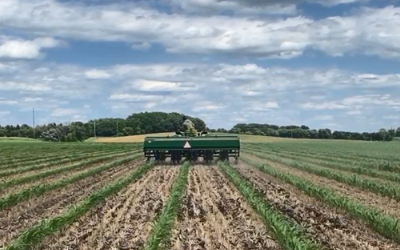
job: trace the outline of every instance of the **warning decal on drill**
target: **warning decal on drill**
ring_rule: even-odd
[[[183,148],[191,148],[191,146],[187,140]]]

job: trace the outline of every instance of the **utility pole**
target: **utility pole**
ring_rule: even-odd
[[[118,121],[116,122],[117,126],[117,133],[116,134],[118,138],[118,130],[119,132],[118,127]]]
[[[94,137],[97,138],[96,135],[96,120],[94,120]]]
[[[33,123],[32,122],[33,126],[33,138],[35,139],[36,138],[35,135],[35,111],[33,107],[32,113],[32,117]]]

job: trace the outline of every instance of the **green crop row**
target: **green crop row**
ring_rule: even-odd
[[[170,192],[170,194],[163,211],[158,218],[145,245],[144,250],[155,250],[160,249],[165,241],[170,238],[172,228],[179,210],[180,205],[186,188],[190,162],[184,162],[181,167],[180,172]]]
[[[20,202],[28,200],[34,197],[40,196],[46,192],[57,189],[65,187],[70,184],[94,175],[101,172],[117,166],[123,164],[125,164],[134,160],[141,158],[143,154],[139,154],[131,156],[119,160],[115,160],[112,162],[108,163],[87,171],[70,177],[59,181],[54,183],[42,184],[23,190],[20,192],[12,194],[0,199],[0,211],[17,204]]]
[[[323,249],[314,241],[307,238],[299,225],[293,221],[289,220],[281,213],[275,209],[263,199],[262,195],[260,195],[250,182],[249,182],[244,178],[234,169],[226,163],[219,162],[219,165],[223,172],[231,182],[232,182],[253,208],[261,217],[263,219],[264,223],[270,230],[278,241],[285,249],[296,250],[303,250]]]
[[[122,149],[118,147],[116,148],[110,148],[110,150],[101,150],[97,151],[95,148],[88,150],[81,150],[77,151],[72,149],[67,151],[62,151],[51,155],[41,154],[43,156],[33,156],[25,160],[21,160],[21,154],[27,154],[21,150],[16,151],[14,156],[15,161],[11,162],[2,162],[0,165],[0,170],[3,170],[13,168],[17,168],[26,166],[30,166],[34,164],[39,164],[66,158],[73,159],[77,157],[85,156],[89,156],[93,154],[104,154],[116,152],[128,152],[132,150],[139,150],[139,147],[135,146],[130,150]]]
[[[396,182],[400,181],[400,174],[396,173],[391,173],[374,169],[371,169],[371,166],[367,167],[368,166],[362,166],[356,163],[352,163],[350,166],[350,163],[343,164],[339,163],[335,160],[327,161],[320,160],[299,156],[290,156],[284,153],[275,153],[275,156],[289,160],[293,160],[316,165],[349,172],[359,174],[361,174],[372,177],[379,178],[391,181],[396,181]],[[271,152],[264,150],[258,150],[258,152],[267,155],[271,155]],[[252,154],[255,150],[242,150],[245,152]]]
[[[131,152],[124,152],[126,153],[111,154],[111,155],[96,157],[92,159],[81,162],[68,166],[56,168],[53,168],[43,172],[41,172],[23,177],[4,182],[0,184],[0,191],[13,186],[27,183],[47,177],[53,175],[59,174],[65,172],[71,171],[77,169],[93,164],[100,162],[105,161],[112,159],[116,157],[123,157],[129,155],[131,155]]]
[[[392,216],[388,215],[381,211],[368,207],[345,196],[343,196],[328,188],[319,186],[309,181],[303,179],[295,175],[285,173],[273,168],[270,164],[258,164],[246,157],[242,157],[243,161],[259,169],[269,175],[279,179],[294,186],[306,194],[319,200],[335,208],[343,210],[356,219],[363,221],[372,229],[386,237],[400,243],[400,234],[399,219]]]
[[[144,174],[150,170],[152,166],[151,164],[146,164],[140,166],[130,174],[127,176],[119,179],[96,191],[87,198],[76,205],[70,207],[64,212],[62,214],[46,220],[42,220],[37,224],[19,235],[17,239],[9,244],[4,250],[17,250],[28,249],[41,242],[46,237],[56,232],[61,228],[71,224],[78,218],[84,215],[92,208],[104,201],[107,197],[116,193],[133,182],[137,180]]]
[[[254,152],[251,152],[251,154],[262,158],[281,163],[299,170],[303,171],[323,177],[335,180],[342,183],[348,184],[352,186],[360,188],[384,196],[400,201],[400,188],[396,186],[392,185],[388,183],[379,183],[378,181],[374,181],[362,178],[361,176],[354,174],[352,175],[348,174],[344,174],[326,169],[321,168],[323,167],[316,166],[309,164],[304,164],[302,163],[275,157],[269,155],[265,155]]]
[[[363,162],[363,158],[354,159],[351,161],[345,159],[341,156],[337,157],[325,156],[321,156],[310,153],[311,154],[306,154],[299,152],[295,152],[282,150],[280,151],[273,151],[273,154],[282,157],[298,158],[300,160],[318,164],[323,164],[330,167],[345,165],[350,170],[345,170],[353,172],[359,173],[357,169],[365,170],[371,172],[366,172],[365,174],[375,177],[374,172],[381,173],[383,174],[381,175],[392,176],[391,173],[395,172],[400,173],[400,167],[396,164],[390,164],[387,162]],[[243,150],[246,151],[255,152],[253,151],[264,152],[270,155],[272,150],[261,147],[250,147]],[[398,176],[396,181],[400,180],[400,176]],[[390,171],[390,173],[386,172]]]
[[[59,166],[64,164],[71,163],[69,164],[75,163],[79,163],[83,160],[89,159],[93,159],[99,157],[103,157],[127,153],[126,151],[118,151],[114,152],[110,152],[97,154],[89,154],[83,155],[79,157],[73,158],[63,158],[57,161],[53,161],[38,165],[34,165],[32,164],[26,167],[17,168],[4,171],[0,171],[0,177],[4,177],[11,176],[16,174],[20,174],[36,170],[41,170],[50,167],[55,167],[59,168]],[[132,153],[136,153],[139,151],[135,151]]]

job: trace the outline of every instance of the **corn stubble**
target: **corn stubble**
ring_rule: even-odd
[[[14,147],[6,151],[6,162],[0,164],[7,176],[3,179],[9,182],[0,186],[3,192],[0,196],[0,245],[8,249],[134,249],[147,250],[264,249],[278,250],[350,249],[371,250],[400,249],[400,222],[388,209],[376,209],[369,203],[332,187],[333,180],[340,184],[344,191],[359,188],[359,193],[381,203],[377,197],[392,197],[394,202],[397,193],[372,181],[371,177],[389,180],[388,173],[379,168],[361,171],[353,181],[343,171],[355,174],[352,162],[359,157],[357,152],[347,155],[338,151],[333,152],[315,147],[309,151],[295,145],[247,145],[238,164],[219,163],[212,166],[192,165],[185,161],[181,166],[157,166],[142,162],[142,154],[136,154],[138,147],[106,145],[75,148],[71,146],[67,150],[56,148],[57,153],[47,153],[48,159],[31,154],[18,160],[13,160]],[[306,162],[305,157],[296,156],[296,162],[285,159],[286,155],[280,152],[280,147],[292,150],[299,156],[303,151],[321,159]],[[333,156],[340,158],[338,167],[334,164],[325,165],[325,170],[317,164],[322,160],[333,160]],[[357,166],[368,163],[373,158],[366,155]],[[70,162],[66,162],[67,154],[72,156]],[[120,155],[109,159],[104,159],[112,155]],[[331,182],[319,182],[324,178]],[[88,155],[87,159],[82,159],[82,155]],[[34,149],[39,152],[46,149]]]

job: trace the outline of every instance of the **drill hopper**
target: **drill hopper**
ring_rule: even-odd
[[[171,162],[179,164],[181,160],[186,159],[192,161],[198,161],[200,157],[206,162],[211,162],[216,158],[224,161],[230,159],[228,158],[233,157],[237,160],[240,154],[240,141],[238,136],[234,135],[223,135],[209,134],[206,132],[199,132],[195,131],[192,126],[187,126],[190,128],[185,132],[178,132],[174,135],[163,137],[153,137],[149,136],[144,139],[144,155],[149,161],[152,157],[157,161],[163,162],[168,158],[170,158]]]

